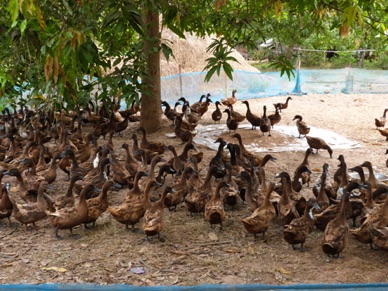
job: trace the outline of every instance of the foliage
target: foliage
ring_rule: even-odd
[[[162,15],[162,26],[167,27],[183,39],[186,31],[200,36],[213,35],[215,40],[208,49],[214,55],[208,59],[206,81],[223,69],[232,80],[233,76],[230,62],[237,61],[230,56],[231,49],[241,45],[253,51],[260,43],[272,37],[280,45],[279,52],[272,61],[272,66],[291,77],[296,58],[294,47],[351,49],[358,47],[371,47],[385,51],[386,41],[373,37],[378,34],[383,37],[387,18],[385,0],[364,0],[355,2],[351,0],[333,1],[287,0],[283,1],[231,0],[173,0],[169,1],[151,0],[64,0],[60,1],[12,0],[1,0],[0,13],[0,96],[3,100],[21,99],[21,90],[29,92],[30,97],[45,95],[45,101],[59,108],[66,107],[79,109],[91,100],[109,106],[112,98],[116,101],[124,100],[128,103],[143,92],[152,90],[141,82],[147,71],[146,57],[143,47],[145,40],[150,41],[143,19],[145,8],[153,9]],[[173,56],[168,44],[159,37],[150,40],[155,44],[151,52],[163,53],[168,58]],[[319,63],[319,57],[309,57],[312,63]]]

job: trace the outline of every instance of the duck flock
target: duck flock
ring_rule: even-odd
[[[252,125],[252,130],[258,128],[263,135],[271,136],[271,131],[281,120],[281,113],[288,108],[291,96],[285,102],[273,104],[276,113],[267,115],[267,107],[263,105],[263,114],[259,116],[253,113],[247,100],[241,102],[247,106],[245,114],[235,111],[233,107],[238,100],[236,96],[237,90],[233,90],[232,96],[215,102],[215,107],[210,116],[215,123],[220,122],[223,116],[227,116],[226,125],[235,143],[228,142],[220,136],[215,141],[219,147],[214,155],[208,157],[210,151],[201,152],[193,140],[196,128],[212,102],[210,94],[202,95],[198,102],[191,104],[182,96],[172,107],[166,100],[160,104],[165,116],[170,121],[175,133],[175,144],[181,143],[183,148],[180,152],[171,144],[151,141],[145,128],[138,125],[140,109],[134,101],[129,109],[121,110],[113,101],[108,110],[91,104],[77,113],[58,112],[50,110],[22,108],[14,113],[5,108],[0,122],[1,138],[0,152],[1,180],[0,219],[19,222],[26,229],[34,226],[40,220],[49,219],[56,238],[61,239],[60,230],[71,230],[80,225],[92,229],[106,210],[119,223],[123,224],[129,230],[141,229],[148,239],[156,235],[163,242],[163,218],[165,210],[175,211],[182,205],[190,215],[202,215],[212,228],[218,226],[222,229],[227,212],[237,207],[246,207],[251,214],[241,220],[241,227],[255,237],[264,237],[268,228],[273,224],[277,224],[283,229],[283,240],[303,252],[306,239],[314,229],[325,232],[321,241],[321,250],[329,256],[338,257],[345,248],[350,234],[361,243],[368,244],[374,249],[388,251],[388,185],[378,180],[369,161],[348,169],[344,155],[338,155],[339,164],[333,178],[329,180],[328,163],[323,164],[320,177],[313,187],[311,195],[305,195],[302,189],[312,183],[309,156],[321,149],[327,151],[331,158],[334,151],[323,139],[309,135],[310,129],[300,114],[294,117],[300,138],[306,138],[308,145],[303,160],[293,172],[283,171],[276,175],[276,182],[266,179],[265,164],[276,159],[271,154],[261,155],[251,152],[245,147],[243,138],[238,131],[239,124],[245,120]],[[131,134],[131,142],[122,144],[119,150],[113,143],[115,136],[125,133],[132,122],[137,131]],[[66,182],[68,187],[64,193],[48,194],[51,184]],[[123,199],[118,203],[111,203],[110,194],[116,191],[124,192]],[[386,108],[383,117],[376,119],[376,126],[384,136]],[[124,162],[120,157],[120,151],[125,153]],[[368,179],[364,174],[364,168],[368,171]],[[359,174],[354,179],[350,172]]]

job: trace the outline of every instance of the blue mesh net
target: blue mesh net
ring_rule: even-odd
[[[316,94],[330,93],[334,94],[339,93],[344,93],[348,94],[357,93],[388,93],[388,71],[378,70],[370,70],[347,68],[334,70],[306,70],[302,69],[293,73],[296,74],[289,79],[286,75],[280,76],[280,72],[260,73],[235,70],[233,76],[233,81],[229,80],[223,72],[220,76],[213,76],[210,82],[204,82],[206,72],[189,73],[165,77],[162,78],[162,100],[172,103],[176,101],[179,97],[184,96],[190,103],[198,101],[200,95],[208,93],[212,95],[213,102],[231,95],[232,89],[238,89],[237,96],[239,100],[259,98],[290,94],[318,93]]]

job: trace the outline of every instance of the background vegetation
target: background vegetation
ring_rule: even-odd
[[[310,48],[335,48],[339,50],[349,50],[362,47],[376,49],[379,54],[386,51],[386,28],[388,7],[385,0],[343,0],[339,1],[317,0],[262,1],[252,0],[179,0],[175,1],[147,0],[64,0],[58,1],[38,0],[0,0],[0,95],[2,104],[12,106],[42,102],[40,106],[79,110],[90,101],[107,107],[124,99],[128,103],[141,97],[147,105],[142,107],[142,124],[150,132],[157,130],[161,120],[155,116],[160,104],[160,84],[159,55],[162,54],[168,58],[173,57],[168,43],[161,38],[161,29],[167,27],[183,39],[186,31],[200,36],[214,35],[214,41],[207,50],[213,54],[208,60],[206,80],[223,70],[233,79],[232,69],[230,64],[235,59],[230,56],[231,48],[244,47],[250,52],[256,50],[258,44],[272,38],[281,45],[280,50],[270,58],[272,68],[290,76],[295,64],[295,47]],[[344,65],[352,62],[351,56],[342,56],[330,62],[322,62],[322,55],[305,53],[303,57],[303,65],[311,64]],[[386,55],[377,60],[384,69]],[[22,98],[22,92],[29,92],[28,96]]]

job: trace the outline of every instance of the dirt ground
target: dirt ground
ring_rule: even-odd
[[[96,230],[85,230],[83,226],[75,228],[74,232],[81,235],[79,240],[68,236],[69,231],[60,231],[65,240],[56,240],[54,230],[48,219],[38,222],[38,229],[25,230],[13,220],[14,225],[10,227],[6,220],[0,221],[0,283],[88,283],[103,284],[122,283],[145,286],[162,285],[231,284],[269,284],[284,285],[318,283],[353,283],[388,282],[388,253],[380,250],[374,250],[350,237],[348,245],[339,259],[328,258],[321,250],[320,243],[323,232],[314,230],[306,241],[304,253],[294,250],[282,238],[282,227],[274,221],[266,234],[265,240],[247,234],[240,220],[251,213],[244,205],[228,211],[222,232],[218,227],[212,229],[202,215],[190,216],[183,203],[174,213],[165,209],[163,234],[166,242],[161,242],[156,237],[147,242],[139,224],[140,231],[136,233],[128,231],[107,212],[98,220]],[[374,118],[382,116],[384,108],[388,108],[388,95],[313,95],[293,96],[287,109],[283,111],[280,126],[295,126],[294,116],[299,113],[308,124],[314,127],[329,130],[357,143],[359,147],[348,149],[334,148],[333,159],[325,151],[312,155],[309,160],[313,171],[313,182],[319,177],[323,163],[330,164],[330,180],[338,165],[337,155],[344,154],[348,167],[357,166],[367,160],[371,161],[377,173],[388,174],[385,162],[388,157],[385,153],[388,143],[374,127]],[[265,165],[267,181],[279,182],[274,177],[277,172],[286,171],[291,173],[303,159],[306,147],[301,147],[279,152],[270,151],[278,159]],[[286,137],[275,128],[271,137],[262,136],[260,130],[238,129],[247,145],[254,142],[260,147],[270,148],[279,143],[289,144],[290,140],[298,140],[296,136]],[[157,133],[148,135],[148,139],[174,145],[179,154],[183,147],[177,139],[165,137],[174,130],[168,120],[164,120],[162,130]],[[115,151],[120,161],[124,162],[125,156],[121,144],[126,142],[132,145],[130,137],[138,125],[132,123],[122,136],[114,136]],[[252,111],[261,115],[263,105],[267,105],[270,115],[273,111],[272,103],[285,102],[286,96],[250,100]],[[65,175],[59,170],[57,179],[47,192],[55,197],[64,193],[68,184]],[[197,148],[206,155],[199,167],[206,168],[215,151],[197,144]],[[126,190],[109,192],[110,204],[119,204]],[[201,124],[213,124],[209,116],[214,109],[213,103],[208,112],[201,120]],[[238,101],[234,109],[245,114],[245,105]],[[236,142],[227,132],[222,134],[226,140]],[[311,193],[312,183],[309,187],[304,186],[303,193]],[[164,156],[169,159],[172,153],[166,152]],[[99,138],[98,143],[102,145],[106,142]],[[225,123],[226,115],[221,122]],[[8,178],[12,183],[14,178]]]

